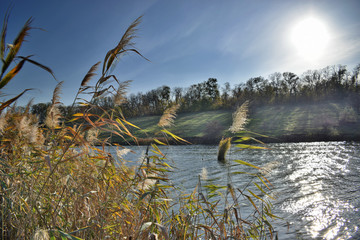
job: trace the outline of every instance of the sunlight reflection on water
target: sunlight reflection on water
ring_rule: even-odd
[[[343,142],[316,142],[314,143],[291,143],[269,144],[270,150],[245,150],[237,153],[232,146],[228,158],[232,160],[242,159],[258,166],[269,168],[269,179],[272,184],[277,195],[277,199],[274,203],[274,213],[285,219],[274,224],[279,234],[279,239],[360,239],[359,227],[360,217],[359,211],[360,205],[360,144]],[[180,186],[188,191],[192,191],[197,183],[199,175],[206,166],[208,176],[217,184],[226,184],[226,171],[223,166],[216,161],[217,146],[191,145],[189,146],[171,146],[163,149],[176,167],[175,171],[171,174],[171,178],[175,185]],[[235,176],[232,182],[240,187],[249,182],[242,176]],[[134,158],[134,162],[138,161],[138,157],[145,147],[133,147],[139,154]],[[237,166],[232,166],[232,171],[238,171]]]
[[[345,239],[350,237],[352,232],[357,232],[358,228],[355,224],[350,230],[345,224],[351,220],[345,218],[347,212],[358,212],[358,208],[354,206],[351,202],[341,196],[344,186],[337,186],[339,182],[344,181],[343,177],[351,171],[348,167],[351,160],[354,153],[350,151],[350,153],[340,144],[337,148],[326,143],[313,143],[302,146],[298,144],[299,149],[303,148],[303,150],[297,150],[292,162],[287,165],[288,174],[287,178],[297,190],[292,199],[283,202],[280,207],[282,210],[301,217],[305,228],[312,238],[331,239]]]

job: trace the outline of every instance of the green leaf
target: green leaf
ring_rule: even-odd
[[[254,184],[260,191],[273,200],[275,200],[275,199],[264,191],[258,184],[254,182]]]
[[[7,29],[7,27],[9,16],[8,10],[5,15],[3,25],[1,34],[0,49],[0,57],[2,61],[4,61],[5,49],[5,40]]]
[[[56,78],[52,70],[48,67],[33,60],[29,58],[30,56],[26,57],[21,56],[17,57],[20,58],[24,60],[41,68],[51,74],[56,81]]]
[[[254,132],[248,131],[239,131],[238,134],[250,134],[248,133],[255,135],[267,138],[269,137],[266,135],[259,134]]]
[[[86,226],[86,227],[81,228],[70,233],[71,234],[75,234],[76,233],[90,228],[90,226]]]
[[[154,141],[159,144],[162,145],[168,145],[155,138]]]
[[[264,181],[261,177],[262,176],[257,175],[257,176],[264,185],[270,190],[271,190],[269,187]]]
[[[236,147],[244,149],[268,149],[264,147],[250,145],[244,144],[237,144]]]
[[[260,212],[255,204],[250,196],[245,195],[254,207],[257,211],[260,215]]]
[[[62,238],[63,239],[78,240],[83,240],[83,239],[69,234],[64,232],[60,230],[57,231],[60,233],[60,234]]]
[[[129,122],[124,119],[121,120],[126,123],[126,124],[138,129],[140,130],[142,129],[137,126]]]
[[[181,141],[186,143],[191,144],[191,143],[179,137],[165,129],[162,129],[161,131],[168,135],[169,135],[176,140],[176,141],[181,142]]]
[[[274,219],[278,218],[279,219],[284,219],[282,218],[277,216],[269,212],[265,212],[265,214],[273,218]]]
[[[17,65],[2,78],[0,82],[0,89],[1,89],[8,84],[9,81],[14,78],[21,69],[23,66],[25,62],[25,60],[21,60]]]
[[[17,54],[28,33],[31,28],[31,24],[32,20],[33,19],[29,18],[18,35],[14,41],[12,45],[13,45],[8,54],[4,62],[3,61],[3,65],[1,73],[1,78],[9,66],[13,61]]]
[[[264,202],[264,200],[260,197],[258,196],[250,190],[247,191],[251,193],[250,194],[254,196],[256,198]]]
[[[251,137],[241,137],[241,138],[234,141],[235,142],[241,142],[246,141],[252,139]]]
[[[15,97],[5,102],[0,105],[0,113],[7,107],[12,103],[22,96],[26,91],[30,90],[32,89],[27,89],[25,90],[21,93]]]
[[[234,162],[244,165],[257,169],[259,169],[261,168],[254,165],[244,161],[240,160],[234,160]]]

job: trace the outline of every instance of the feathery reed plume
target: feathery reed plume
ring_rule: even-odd
[[[85,76],[81,83],[81,87],[82,87],[86,86],[91,79],[92,77],[96,75],[95,71],[96,71],[101,62],[100,61],[98,62],[92,66],[88,72]]]
[[[230,137],[228,138],[222,139],[219,144],[218,155],[218,161],[225,162],[225,157],[228,150],[230,149],[231,145],[231,140],[232,138]]]
[[[27,104],[24,110],[24,113],[27,114],[30,112],[31,107],[33,104],[33,99],[31,99]]]
[[[25,137],[26,139],[29,135],[30,131],[31,119],[27,117],[29,116],[24,115],[24,117],[23,115],[17,125],[18,131],[19,131],[19,135],[21,135]]]
[[[61,87],[62,87],[63,81],[62,81],[58,83],[55,88],[53,92],[52,102],[52,106],[53,105],[60,103],[59,100],[60,102]]]
[[[47,113],[45,120],[45,125],[50,128],[53,129],[59,126],[59,119],[61,118],[61,114],[60,111],[56,105],[52,105],[48,108]]]
[[[99,129],[93,128],[92,128],[87,131],[86,140],[91,144],[93,144],[97,142],[98,141]]]
[[[3,114],[1,114],[0,117],[0,133],[4,132],[4,130],[6,129],[8,122],[7,124],[8,118],[8,116]]]
[[[45,138],[42,133],[42,132],[38,126],[38,125],[35,124],[31,126],[30,137],[30,142],[35,144],[39,146],[42,146],[45,140]]]
[[[229,129],[230,132],[235,133],[244,129],[244,127],[247,122],[247,117],[249,101],[247,100],[239,107],[237,109],[233,114],[233,122],[230,128]]]
[[[117,60],[119,56],[129,51],[134,52],[142,57],[147,60],[144,56],[139,53],[136,49],[132,48],[131,49],[128,47],[134,47],[134,44],[133,39],[137,37],[136,36],[137,27],[141,22],[142,15],[133,22],[132,23],[127,29],[119,42],[116,47],[109,51],[107,53],[104,60],[102,73],[104,77],[107,74],[109,70],[116,63],[113,61]]]
[[[205,180],[204,181],[208,179],[208,173],[206,167],[203,167],[201,171],[200,176],[201,180]]]
[[[120,105],[126,101],[126,97],[125,96],[130,83],[133,81],[131,80],[127,80],[129,81],[125,81],[119,84],[119,86],[114,97],[114,104],[118,106],[119,105]]]
[[[165,110],[159,121],[158,126],[163,127],[163,128],[172,126],[176,117],[176,112],[180,106],[179,104],[176,104]]]
[[[49,240],[50,238],[50,237],[47,230],[40,229],[36,230],[36,231],[33,237],[33,240]]]
[[[56,86],[53,92],[52,103],[47,110],[47,114],[45,120],[45,125],[50,128],[53,129],[59,126],[59,120],[61,117],[61,113],[57,106],[60,102],[60,97],[61,89],[63,82],[64,81],[60,81]]]
[[[131,150],[126,148],[120,150],[118,149],[116,149],[116,151],[117,157],[121,159],[122,158],[128,153],[132,151]]]

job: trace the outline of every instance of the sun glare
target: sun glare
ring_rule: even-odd
[[[318,60],[324,53],[329,41],[329,34],[326,25],[320,20],[316,18],[312,17],[307,18],[302,20],[297,23],[292,29],[291,39],[293,44],[299,55],[303,58],[308,61],[314,61]]]

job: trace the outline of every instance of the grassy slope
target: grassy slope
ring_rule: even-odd
[[[230,111],[220,110],[216,111],[209,111],[193,113],[187,113],[179,114],[176,119],[174,126],[169,128],[170,131],[175,134],[185,138],[192,137],[203,137],[206,135],[207,125],[216,122],[224,129],[228,128],[232,121],[232,116]],[[150,133],[157,133],[160,129],[157,124],[161,116],[146,116],[148,117],[143,117],[128,119],[131,123],[143,129],[140,131],[135,131],[135,135],[138,137],[144,138],[148,135],[145,134],[153,135]]]
[[[248,127],[251,130],[277,137],[293,135],[304,135],[308,136],[325,135],[335,138],[339,138],[342,136],[348,138],[360,134],[360,123],[359,125],[360,116],[353,109],[350,105],[331,102],[326,103],[314,104],[299,104],[295,106],[291,105],[271,106],[258,108],[252,116],[252,120]]]
[[[344,137],[347,139],[352,139],[356,136],[360,135],[360,117],[349,105],[332,102],[326,103],[289,105],[269,106],[259,107],[250,115],[250,122],[246,128],[251,131],[287,140],[286,136],[296,136],[300,135],[311,138],[315,136],[324,135],[337,139]],[[232,122],[232,112],[225,110],[219,110],[215,111],[207,111],[203,112],[179,114],[175,121],[175,126],[168,129],[173,133],[184,138],[202,138],[207,136],[210,132],[216,128],[219,136],[224,135],[226,131],[230,126]],[[130,119],[128,120],[143,129],[142,131],[136,131],[135,135],[140,138],[146,138],[146,133],[156,133],[160,129],[156,126],[160,116],[149,116]]]

